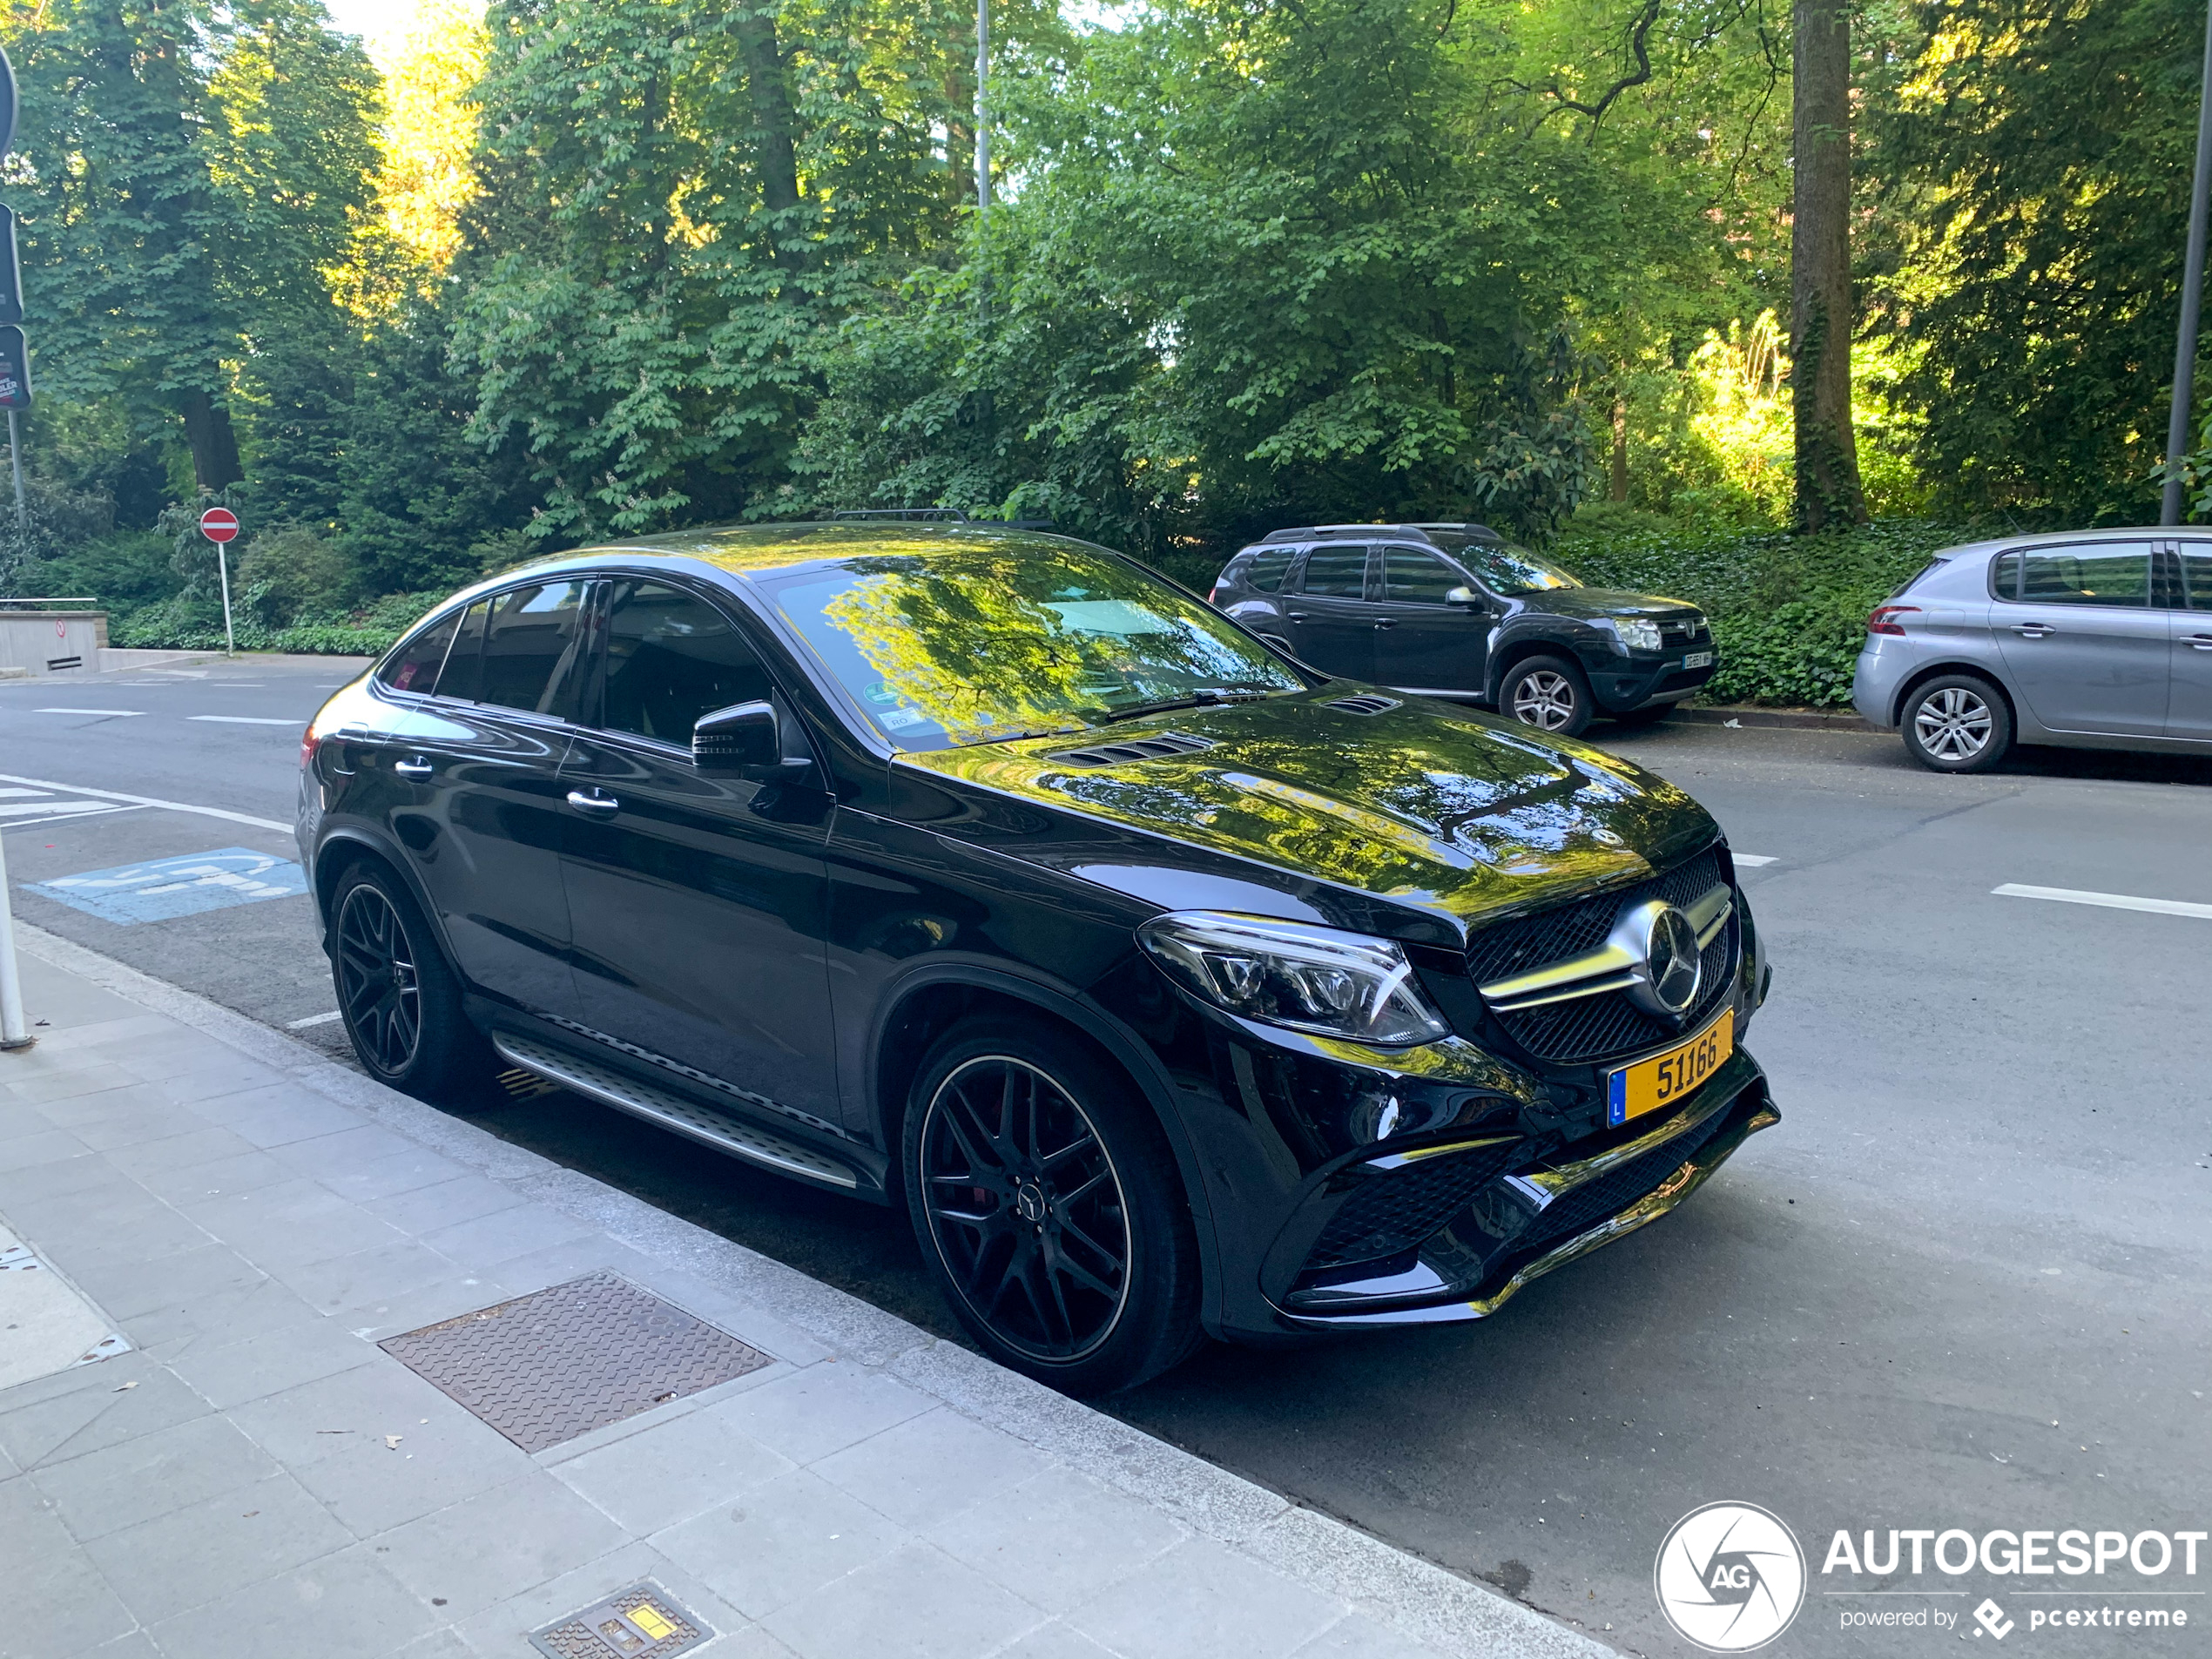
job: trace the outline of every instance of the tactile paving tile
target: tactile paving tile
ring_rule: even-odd
[[[380,1346],[527,1452],[536,1452],[769,1365],[772,1358],[704,1323],[613,1272],[602,1271],[519,1298],[385,1339]]]
[[[531,1634],[532,1645],[552,1659],[604,1659],[618,1655],[626,1659],[664,1659],[709,1639],[715,1632],[671,1599],[658,1584],[647,1580]]]

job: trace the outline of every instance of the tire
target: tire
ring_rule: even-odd
[[[1960,673],[1940,675],[1917,687],[1906,700],[1900,715],[1901,733],[1907,752],[1923,766],[1939,772],[1960,774],[1987,771],[2000,763],[2013,745],[2013,725],[2008,705],[1994,685],[1977,675]]]
[[[1662,722],[1674,713],[1677,705],[1672,702],[1646,704],[1637,708],[1610,716],[1616,724],[1631,728],[1648,727]]]
[[[417,904],[401,882],[379,863],[357,863],[341,877],[331,911],[331,947],[334,981],[345,1028],[363,1068],[380,1082],[427,1101],[458,1097],[490,1073],[490,1048],[462,1012],[460,982]]]
[[[900,1143],[907,1207],[925,1261],[961,1323],[994,1359],[1070,1394],[1099,1394],[1134,1386],[1177,1365],[1204,1342],[1197,1320],[1200,1276],[1194,1226],[1182,1182],[1156,1119],[1125,1076],[1040,1022],[982,1015],[958,1023],[927,1055],[909,1096]]]
[[[1571,661],[1559,656],[1543,655],[1525,658],[1509,669],[1500,686],[1498,709],[1502,714],[1554,736],[1577,738],[1589,726],[1595,714],[1594,698],[1581,669]]]

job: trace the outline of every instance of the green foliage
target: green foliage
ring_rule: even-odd
[[[1868,610],[1921,567],[1933,550],[1973,539],[1979,533],[1968,524],[1920,520],[1880,522],[1847,531],[1800,537],[1779,532],[1683,534],[1650,531],[1562,540],[1558,555],[1586,583],[1689,599],[1711,617],[1720,669],[1702,694],[1704,700],[1835,707],[1846,705]]]

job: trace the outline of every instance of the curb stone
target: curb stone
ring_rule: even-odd
[[[1588,1634],[1231,1473],[772,1259],[357,1074],[293,1038],[35,926],[17,923],[18,945],[52,965],[227,1044],[304,1086],[531,1198],[600,1228],[612,1239],[671,1264],[715,1293],[741,1296],[804,1339],[932,1394],[961,1414],[1023,1440],[1087,1475],[1153,1506],[1198,1533],[1347,1602],[1369,1617],[1458,1659],[1609,1659],[1615,1651]]]
[[[1777,709],[1750,705],[1694,705],[1679,707],[1674,718],[1697,724],[1733,725],[1747,727],[1836,730],[1874,733],[1885,732],[1854,711]]]

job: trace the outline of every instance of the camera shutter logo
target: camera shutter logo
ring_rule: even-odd
[[[1655,1592],[1662,1611],[1677,1633],[1698,1648],[1715,1653],[1746,1653],[1772,1642],[1786,1629],[1804,1604],[1808,1574],[1803,1552],[1790,1528],[1773,1514],[1752,1505],[1723,1501],[1703,1506],[1678,1521],[1661,1545],[1654,1568]]]

